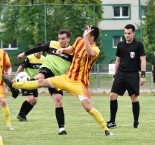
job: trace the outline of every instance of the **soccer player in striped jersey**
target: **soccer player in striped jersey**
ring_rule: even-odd
[[[49,78],[45,79],[41,79],[36,81],[24,82],[12,83],[12,87],[16,89],[20,88],[25,89],[35,89],[41,87],[47,87],[56,88],[59,90],[65,90],[69,92],[78,97],[79,100],[86,111],[94,118],[97,123],[105,133],[106,136],[111,136],[114,134],[107,128],[106,123],[101,114],[98,110],[93,107],[88,89],[90,72],[92,69],[94,63],[98,56],[100,51],[95,42],[99,35],[99,29],[96,27],[92,27],[88,26],[86,30],[85,30],[83,34],[83,38],[80,37],[76,39],[76,40],[72,46],[66,48],[62,48],[57,50],[57,54],[62,55],[64,54],[62,53],[70,54],[74,54],[73,58],[72,63],[69,70],[66,74],[59,76]]]

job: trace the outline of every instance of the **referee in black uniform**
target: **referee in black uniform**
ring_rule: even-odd
[[[133,127],[138,129],[139,125],[139,120],[140,106],[138,98],[139,94],[140,85],[143,85],[145,82],[146,61],[146,59],[144,47],[142,43],[134,39],[135,33],[135,29],[134,25],[130,24],[129,24],[124,27],[124,31],[125,41],[119,42],[117,46],[116,57],[115,68],[115,72],[114,79],[110,95],[110,119],[107,123],[108,128],[115,128],[116,124],[115,120],[118,107],[118,103],[117,101],[118,95],[122,96],[125,92],[127,90],[129,95],[131,99],[132,105],[133,119],[134,117]],[[141,71],[141,75],[139,77],[139,71]]]

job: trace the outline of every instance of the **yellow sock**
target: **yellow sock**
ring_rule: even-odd
[[[17,82],[12,84],[12,87],[16,89],[20,89],[33,90],[39,88],[38,80],[34,80],[36,81],[25,81]]]
[[[3,145],[3,140],[1,135],[0,138],[0,145]]]
[[[7,126],[11,124],[10,118],[10,114],[9,107],[3,107],[2,109],[3,115],[6,121]]]
[[[106,125],[106,123],[102,116],[100,112],[94,108],[92,108],[89,112],[89,113],[95,120],[103,130],[103,131],[108,130],[109,130]]]

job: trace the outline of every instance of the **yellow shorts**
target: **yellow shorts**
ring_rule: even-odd
[[[0,83],[0,98],[2,98],[6,97],[6,95],[5,86],[3,82],[1,85]]]
[[[88,86],[86,86],[80,81],[75,81],[67,77],[67,75],[60,75],[62,76],[57,76],[49,78],[48,79],[49,83],[54,85],[58,90],[63,90],[67,91],[76,96],[82,96],[86,97],[90,99],[90,95],[88,90]]]

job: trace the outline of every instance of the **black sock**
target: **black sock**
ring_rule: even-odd
[[[31,111],[34,106],[35,105],[32,105],[28,102],[26,100],[27,105],[27,109],[26,107],[24,114],[25,114],[25,116]]]
[[[20,111],[18,114],[22,116],[26,116],[25,115],[24,113],[27,107],[27,101],[25,100],[21,106]]]
[[[115,122],[116,115],[118,107],[118,103],[117,100],[110,100],[110,120],[111,122]]]
[[[33,106],[34,105],[32,105],[26,100],[25,100],[22,105],[20,110],[19,115],[24,116],[25,116],[32,110]]]
[[[59,128],[64,127],[65,122],[64,117],[64,112],[63,107],[59,107],[61,108],[55,108],[56,119],[57,119],[58,124]]]
[[[132,102],[132,110],[133,112],[134,122],[138,122],[139,118],[140,106],[139,101],[135,102]]]

